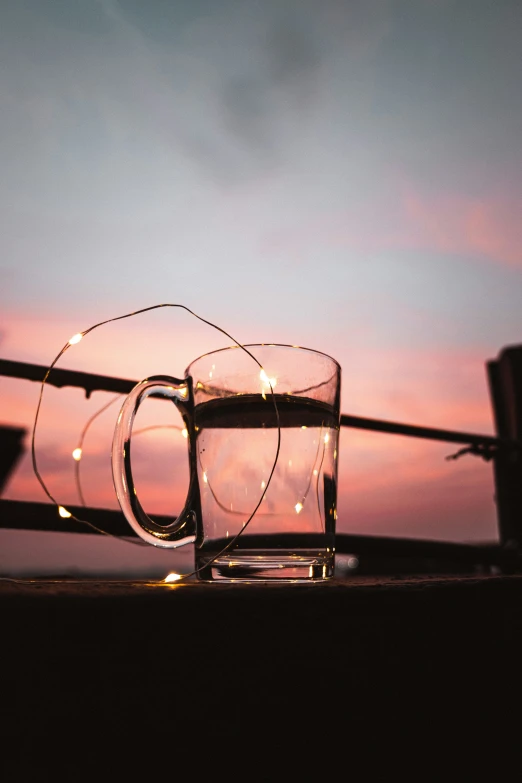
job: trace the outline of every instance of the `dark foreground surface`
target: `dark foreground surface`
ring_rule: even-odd
[[[379,747],[385,739],[393,738],[396,751],[408,755],[420,736],[430,741],[437,758],[456,743],[461,749],[470,736],[474,749],[471,763],[489,746],[507,749],[521,746],[522,576],[446,577],[359,578],[320,585],[218,585],[44,584],[28,585],[0,582],[1,649],[0,684],[4,742],[31,731],[59,743],[63,730],[71,726],[89,744],[93,737],[122,742],[130,753],[122,763],[132,765],[132,744],[139,739],[152,749],[156,741],[183,748],[187,734],[202,748],[214,739],[232,752],[237,743],[252,743],[263,754],[279,748],[348,762],[362,736]]]

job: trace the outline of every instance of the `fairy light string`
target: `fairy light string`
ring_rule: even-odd
[[[77,445],[71,454],[75,462],[74,471],[76,487],[80,503],[83,507],[87,507],[83,493],[81,477],[81,466],[83,461],[84,451],[84,444],[87,433],[94,421],[110,407],[121,398],[117,395],[91,416],[84,426],[79,438]],[[135,430],[133,429],[132,436],[133,438],[144,433],[155,430],[174,429],[182,433],[187,433],[186,429],[178,425],[171,425],[162,424],[158,425],[151,425]]]
[[[273,464],[261,496],[254,509],[243,526],[221,551],[216,554],[205,564],[205,568],[227,551],[231,549],[239,537],[245,530],[257,512],[265,496],[273,476],[279,457],[281,442],[281,434],[280,417],[273,386],[262,365],[252,352],[224,329],[199,315],[185,305],[174,303],[164,303],[143,308],[126,314],[101,321],[74,335],[65,344],[48,367],[41,384],[32,431],[31,442],[31,456],[33,471],[45,494],[57,508],[60,515],[64,518],[70,518],[77,522],[88,526],[97,532],[124,542],[142,546],[150,546],[144,542],[116,536],[86,520],[80,518],[73,514],[55,498],[48,488],[39,470],[36,455],[36,432],[40,414],[45,386],[51,372],[66,351],[72,346],[77,344],[89,333],[107,324],[133,317],[140,314],[163,308],[178,308],[184,310],[200,321],[222,333],[249,356],[258,366],[266,381],[275,411],[277,426],[277,445]],[[116,401],[116,397],[108,403],[87,422],[78,446],[73,453],[78,471],[82,455],[83,438],[93,420]],[[181,580],[196,575],[201,568],[182,575],[175,575]],[[79,482],[79,472],[76,472],[77,485],[80,489],[80,499],[84,505],[83,496]]]
[[[88,431],[95,420],[111,406],[121,398],[119,394],[102,407],[88,419],[80,435],[78,444],[71,454],[75,462],[75,482],[80,502],[81,505],[85,507],[86,503],[83,494],[80,476],[80,466],[82,461],[84,441]]]

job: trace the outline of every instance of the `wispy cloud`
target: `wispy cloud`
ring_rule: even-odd
[[[405,235],[405,242],[414,246],[428,248],[439,252],[483,257],[496,263],[506,264],[522,268],[522,225],[519,218],[522,207],[522,199],[517,203],[505,198],[477,198],[447,194],[430,195],[411,190],[403,199],[404,223],[409,226],[410,236]]]
[[[492,196],[479,198],[449,193],[434,193],[412,185],[399,184],[398,193],[382,194],[378,199],[362,200],[345,210],[311,215],[305,223],[280,229],[265,237],[266,247],[297,255],[311,244],[321,243],[325,247],[359,251],[365,253],[377,253],[385,251],[413,250],[481,259],[522,269],[522,225],[519,219],[522,201]]]

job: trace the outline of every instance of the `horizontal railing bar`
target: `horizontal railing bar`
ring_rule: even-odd
[[[337,533],[335,541],[336,552],[340,554],[394,557],[401,558],[424,558],[466,563],[493,564],[514,558],[516,553],[509,553],[498,544],[472,544],[432,540]],[[95,530],[72,519],[65,519],[59,516],[56,506],[49,503],[33,502],[5,499],[0,499],[0,530],[24,530],[47,532],[100,534]],[[137,538],[136,534],[126,521],[122,513],[115,510],[82,507],[67,504],[68,510],[79,518],[85,519],[112,536]],[[167,525],[174,518],[160,515],[153,517],[160,524]],[[248,535],[244,533],[244,538],[248,541]]]
[[[88,397],[94,391],[102,391],[128,394],[136,384],[136,381],[77,371],[53,368],[50,372],[46,383],[59,388],[70,386],[84,389]],[[46,366],[16,361],[0,359],[0,375],[34,381],[42,382],[48,369]]]
[[[490,447],[511,447],[518,445],[511,441],[506,441],[492,436],[419,426],[342,414],[340,422],[342,426],[353,428],[440,441]],[[127,394],[136,386],[137,381],[83,372],[52,368],[46,383],[59,388],[67,386],[83,388],[88,396],[94,391],[103,391]],[[34,381],[42,382],[48,369],[46,366],[9,360],[0,359],[0,375]]]
[[[341,419],[341,426],[407,436],[440,441],[475,445],[494,446],[507,446],[516,444],[492,436],[454,431],[406,424],[342,414]]]
[[[0,499],[0,529],[19,530],[28,530],[59,533],[80,533],[100,535],[94,528],[70,518],[63,518],[59,515],[57,507],[51,503],[5,499]],[[79,519],[83,519],[112,536],[137,538],[137,535],[126,520],[122,512],[118,510],[93,508],[67,504],[67,510]],[[154,520],[161,524],[165,525],[173,521],[174,517],[154,516]]]

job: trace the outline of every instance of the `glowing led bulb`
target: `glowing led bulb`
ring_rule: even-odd
[[[181,432],[182,436],[186,439],[188,436],[188,431],[185,427]]]
[[[299,514],[303,508],[303,507],[302,503],[298,502],[294,507],[297,514]]]
[[[82,449],[78,447],[73,450],[72,455],[73,459],[76,461],[80,461],[82,457]]]
[[[264,369],[261,369],[259,376],[261,381],[265,384],[270,385],[273,387],[275,387],[277,383],[277,379],[275,377],[269,378],[266,373]]]
[[[59,515],[63,518],[70,518],[72,515],[67,509],[62,506],[59,506],[58,509]]]
[[[79,343],[82,338],[83,338],[83,334],[82,333],[78,333],[72,336],[69,341],[69,345],[73,345]]]
[[[181,575],[173,572],[167,575],[164,580],[165,583],[169,583],[180,580],[181,579]]]

